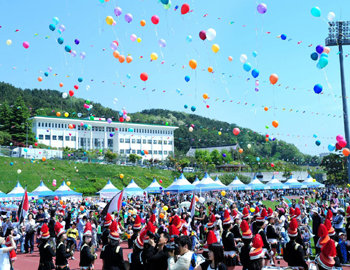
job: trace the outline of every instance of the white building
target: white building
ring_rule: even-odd
[[[103,118],[94,118],[99,120],[79,119],[75,119],[63,117],[57,117],[37,116],[33,118],[33,131],[39,143],[42,143],[51,147],[59,148],[63,148],[67,147],[75,149],[84,149],[88,150],[99,149],[108,149],[121,155],[138,154],[146,153],[142,158],[164,160],[169,155],[173,155],[174,151],[174,131],[178,127],[122,122],[113,122],[109,123]]]

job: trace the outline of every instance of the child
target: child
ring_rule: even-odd
[[[302,233],[302,236],[303,242],[306,248],[307,248],[307,253],[306,251],[307,256],[312,256],[311,239],[311,237],[308,226],[304,226],[303,229],[304,229]]]
[[[350,245],[348,241],[347,240],[346,234],[342,232],[340,232],[339,237],[339,244],[340,248],[341,256],[339,256],[341,261],[341,264],[347,264],[348,262],[348,255],[347,250]]]
[[[131,247],[132,249],[133,243],[132,237],[133,233],[132,225],[128,225],[126,233],[126,235],[128,239],[128,246],[129,250]]]
[[[12,226],[9,226],[6,231],[5,236],[5,244],[7,247],[11,247],[12,245],[13,237],[14,229]],[[16,259],[16,253],[15,249],[14,249],[9,252],[9,256],[12,263],[12,265],[13,265]]]
[[[76,222],[73,222],[72,227],[73,228],[68,229],[67,232],[67,248],[70,250],[74,252],[75,248],[77,245],[76,241],[79,235],[79,233],[77,229],[76,228]],[[73,261],[75,259],[73,255],[72,257]]]

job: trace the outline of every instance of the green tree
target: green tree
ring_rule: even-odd
[[[189,166],[190,164],[190,160],[186,158],[182,158],[184,159],[179,160],[178,165],[182,169]]]
[[[10,132],[11,123],[10,125],[11,114],[11,111],[9,106],[7,102],[4,102],[0,107],[0,130],[8,133]]]
[[[129,161],[133,163],[137,163],[138,161],[142,159],[142,157],[136,154],[130,154],[129,157]]]
[[[0,145],[8,145],[11,141],[11,136],[8,132],[2,131],[0,131]]]
[[[112,152],[111,150],[107,150],[107,151],[104,156],[105,156],[105,159],[109,162],[114,162],[117,158],[117,154]]]
[[[323,157],[322,161],[320,165],[326,172],[327,176],[327,182],[334,184],[347,183],[348,179],[346,169],[346,158],[342,157],[337,154],[330,154],[324,157]]]
[[[220,165],[222,162],[222,160],[220,152],[216,149],[214,150],[210,153],[210,155],[212,163],[216,165]]]

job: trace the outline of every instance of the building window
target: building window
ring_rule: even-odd
[[[40,127],[40,122],[38,122],[38,127]]]
[[[76,141],[76,136],[71,136],[71,141]]]
[[[127,149],[126,152],[126,154],[130,154],[130,149]]]
[[[152,150],[149,150],[148,153],[151,154],[152,154]]]
[[[99,140],[100,139],[95,138],[94,140],[94,144],[95,148],[99,148],[100,145]]]
[[[158,140],[158,144],[162,144],[162,140]]]
[[[172,141],[169,141],[168,144],[171,145],[172,145]]]
[[[146,139],[143,139],[143,144],[146,144]]]
[[[39,140],[43,140],[43,135],[39,135]]]
[[[161,155],[162,155],[162,151],[158,151],[158,154]]]
[[[157,150],[154,150],[153,153],[155,156],[157,154]]]
[[[147,142],[148,144],[152,144],[152,140],[148,140]]]
[[[65,136],[65,140],[68,141],[70,140],[70,137],[69,136]]]
[[[163,144],[166,145],[167,145],[167,141],[163,141]]]
[[[124,154],[124,149],[120,149],[120,154]]]
[[[132,153],[135,154],[136,152],[136,150],[132,150]]]
[[[120,138],[120,143],[124,143],[124,139],[122,138]]]
[[[50,135],[45,135],[45,140],[50,140]]]
[[[169,151],[169,155],[172,155],[173,153],[173,151]]]
[[[55,135],[53,135],[52,138],[52,140],[57,140],[57,136]]]
[[[132,140],[133,145],[136,141],[135,139],[132,139]]]
[[[167,155],[167,151],[164,151],[164,155]]]
[[[45,123],[45,127],[47,127],[47,123]]]
[[[107,144],[108,144],[108,148],[113,148],[113,139],[108,139]]]
[[[57,123],[55,123],[55,128],[57,128]]]
[[[125,143],[130,143],[130,139],[125,139]]]
[[[63,141],[63,136],[58,136],[58,140],[61,141]]]
[[[93,131],[95,131],[95,127],[93,125],[92,130]]]
[[[141,144],[141,139],[137,139],[137,144]]]
[[[141,150],[137,150],[137,154],[141,154]]]
[[[51,128],[51,123],[48,124],[49,128]]]
[[[157,140],[153,140],[153,144],[157,144]]]

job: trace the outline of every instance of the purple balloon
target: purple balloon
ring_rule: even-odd
[[[257,7],[257,11],[261,14],[265,14],[267,12],[267,8],[266,4],[262,3],[260,3]]]
[[[85,59],[86,55],[86,53],[85,52],[81,52],[80,54],[80,58],[83,59]]]
[[[125,15],[125,19],[129,24],[133,19],[133,18],[132,14],[128,13]]]
[[[166,41],[164,39],[160,39],[158,42],[160,47],[164,47],[162,48],[166,47]]]
[[[75,39],[74,41],[77,46],[80,42],[78,39]]]
[[[73,57],[76,57],[77,54],[76,51],[73,50],[70,52]]]
[[[120,16],[122,13],[122,9],[120,7],[116,7],[114,10],[114,12],[116,16]]]
[[[322,45],[318,45],[316,48],[316,52],[320,54],[324,51],[324,47]]]
[[[202,38],[203,42],[206,38],[206,32],[203,30],[199,32],[199,36],[201,40]]]

